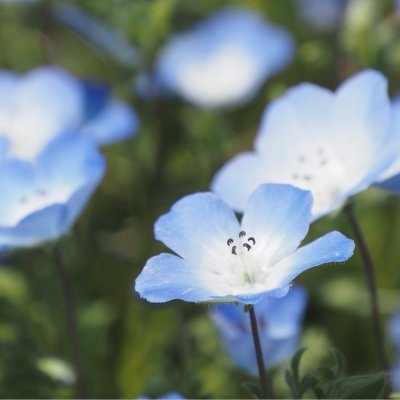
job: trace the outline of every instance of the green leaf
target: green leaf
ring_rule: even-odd
[[[336,348],[332,348],[331,351],[335,360],[336,364],[335,366],[336,372],[336,377],[342,377],[345,375],[346,361],[344,356],[342,352]]]
[[[248,381],[244,382],[240,385],[255,399],[261,399],[261,392],[260,385],[254,382]]]
[[[339,394],[341,398],[348,399],[375,399],[380,398],[383,394],[387,381],[387,374],[381,373],[379,374],[355,376],[349,377],[342,380],[339,385]]]

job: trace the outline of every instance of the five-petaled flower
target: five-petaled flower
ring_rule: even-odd
[[[398,140],[393,129],[390,129],[391,114],[386,80],[380,72],[368,70],[358,74],[344,82],[335,93],[313,84],[305,83],[288,90],[286,94],[269,105],[265,112],[260,129],[255,141],[255,152],[241,153],[228,162],[216,175],[212,183],[212,190],[238,211],[242,211],[251,192],[261,183],[287,183],[311,191],[314,198],[313,219],[327,214],[343,205],[347,198],[365,189],[376,181],[393,162],[397,148],[394,144]]]
[[[155,78],[159,85],[172,92],[176,92],[189,101],[199,106],[211,108],[216,107],[222,107],[245,102],[251,99],[260,88],[266,78],[274,74],[287,65],[293,56],[295,48],[294,42],[288,32],[269,23],[258,13],[249,9],[229,8],[218,12],[188,31],[174,37],[170,40],[162,52],[156,65]]]
[[[281,297],[287,294],[291,281],[305,270],[324,263],[346,261],[353,253],[355,243],[338,232],[332,232],[298,249],[308,230],[311,219],[312,195],[308,192],[289,185],[266,184],[259,187],[249,198],[241,223],[237,219],[233,210],[214,193],[199,193],[187,196],[178,201],[167,214],[160,217],[155,224],[155,236],[179,256],[163,253],[150,259],[137,279],[135,289],[144,298],[152,302],[164,302],[175,299],[195,302],[218,301],[238,301],[249,304],[256,304],[265,297]]]
[[[281,298],[266,298],[254,306],[257,315],[260,340],[265,364],[267,368],[280,364],[293,354],[297,347],[301,331],[302,322],[307,302],[307,293],[302,287],[293,286],[287,295]],[[232,304],[222,304],[211,308],[210,315],[217,328],[225,348],[230,356],[237,366],[248,373],[256,375],[258,372],[251,327],[248,315],[244,313],[242,308]]]
[[[16,159],[7,160],[0,164],[0,190],[2,194],[0,204],[0,249],[6,249],[31,246],[56,239],[67,232],[81,212],[103,176],[105,169],[105,161],[91,137],[73,132],[60,135],[48,144],[33,163]]]
[[[79,80],[67,72],[57,67],[42,67],[29,71],[26,75],[19,76],[9,71],[0,71],[0,141],[7,140],[8,146],[7,156],[28,160],[33,160],[53,138],[66,132],[81,131],[91,135],[99,145],[106,145],[129,137],[138,129],[138,119],[135,112],[125,103],[112,99],[107,87],[94,82]]]

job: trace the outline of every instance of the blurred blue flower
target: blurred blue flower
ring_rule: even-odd
[[[281,363],[291,356],[296,350],[300,336],[302,323],[307,302],[307,293],[302,287],[293,286],[285,297],[277,299],[267,298],[255,305],[261,344],[266,368],[270,368]],[[258,372],[251,327],[248,315],[242,308],[232,304],[224,304],[213,307],[210,312],[211,317],[217,328],[225,348],[232,359],[239,368],[251,374],[257,375]]]
[[[234,8],[221,11],[213,15],[190,30],[174,37],[170,40],[160,55],[156,69],[156,76],[162,86],[168,90],[179,94],[187,100],[197,105],[211,108],[231,105],[245,102],[251,99],[260,88],[266,78],[276,73],[288,64],[294,55],[295,47],[294,43],[288,32],[269,23],[257,12],[246,9]]]
[[[392,368],[391,373],[391,379],[394,391],[400,393],[400,310],[394,314],[394,315],[390,323],[389,328],[389,334],[394,344],[395,348],[396,360]]]
[[[400,127],[400,94],[392,102],[391,108],[392,112],[391,124],[390,129],[392,133],[394,138],[393,142],[393,147],[397,149],[395,162],[379,176],[378,181],[376,185],[377,186],[383,189],[391,191],[395,193],[400,194],[400,139],[399,131]]]
[[[0,191],[2,195],[0,201],[0,249],[6,249],[31,246],[56,239],[67,232],[80,214],[103,176],[105,169],[105,162],[91,137],[73,132],[58,136],[46,146],[33,163],[15,159],[9,159],[0,164]]]
[[[387,91],[387,81],[381,73],[367,69],[344,81],[335,93],[311,83],[303,83],[288,90],[285,95],[269,104],[265,110],[260,129],[255,140],[255,152],[240,153],[218,171],[212,182],[211,189],[236,210],[243,210],[247,199],[253,190],[262,183],[287,183],[311,191],[314,197],[313,214],[314,219],[325,215],[342,206],[349,197],[365,189],[376,181],[379,177],[394,161],[396,148],[393,144],[396,134],[389,128],[391,111]]]
[[[307,233],[311,217],[312,198],[310,193],[288,185],[267,184],[259,187],[250,197],[240,225],[231,208],[213,193],[198,193],[184,197],[176,203],[168,213],[160,217],[155,224],[155,237],[166,245],[179,256],[163,253],[150,259],[137,279],[135,289],[142,297],[152,302],[164,302],[176,299],[194,302],[215,301],[238,301],[249,304],[256,304],[265,297],[281,297],[287,294],[290,282],[303,271],[325,263],[345,261],[352,255],[355,243],[338,232],[331,232],[311,243],[298,249],[300,243]]]
[[[176,392],[169,392],[157,398],[159,400],[183,400],[184,398],[182,395]],[[138,400],[147,400],[150,398],[146,397],[139,397]]]
[[[6,137],[9,143],[9,156],[32,160],[53,138],[65,132],[82,131],[92,135],[99,145],[109,144],[129,137],[135,132],[138,126],[138,119],[133,110],[126,104],[112,99],[107,88],[100,85],[79,80],[60,68],[50,66],[35,69],[22,76],[18,76],[10,72],[0,71],[0,137]]]
[[[299,12],[302,18],[306,21],[313,27],[320,30],[330,30],[336,28],[341,22],[347,6],[348,0],[297,0]]]

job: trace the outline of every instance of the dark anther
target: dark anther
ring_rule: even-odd
[[[246,236],[246,232],[245,231],[241,231],[239,234],[239,238],[241,238],[245,236]]]
[[[249,237],[248,240],[248,242],[252,242],[253,245],[255,245],[255,243],[256,243],[254,238],[253,237]]]
[[[311,181],[312,179],[313,178],[309,175],[305,175],[303,176],[304,180]]]
[[[248,251],[250,251],[251,247],[248,243],[244,243],[243,246],[243,247],[247,248]]]
[[[237,254],[236,251],[236,246],[233,246],[232,248],[232,252],[231,250],[232,254],[236,255]]]
[[[231,238],[227,240],[227,245],[229,246],[235,241]]]

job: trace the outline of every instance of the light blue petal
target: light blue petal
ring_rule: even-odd
[[[273,267],[268,283],[273,287],[281,287],[289,284],[296,277],[307,269],[328,263],[345,261],[353,255],[355,245],[353,241],[347,238],[337,231],[333,231],[316,240],[311,243],[300,248],[295,252],[284,259],[279,263]]]
[[[307,22],[314,28],[320,30],[331,30],[339,25],[343,17],[348,1],[349,0],[297,0],[299,12],[303,19]]]
[[[84,79],[79,81],[84,94],[84,102],[85,106],[83,120],[84,123],[96,117],[104,110],[108,103],[110,95],[110,88],[107,86],[91,80]]]
[[[336,132],[341,141],[348,146],[349,157],[354,157],[354,150],[366,152],[374,153],[390,134],[389,129],[391,108],[387,88],[387,81],[383,74],[374,70],[365,70],[353,76],[345,81],[338,89],[336,93],[335,110]]]
[[[256,93],[266,78],[275,73],[285,66],[293,56],[295,47],[292,39],[287,32],[265,21],[260,14],[248,9],[233,8],[220,11],[199,24],[189,31],[176,36],[170,41],[162,53],[157,65],[157,74],[163,85],[173,92],[177,92],[193,103],[206,107],[217,107],[247,101]],[[228,72],[223,70],[226,66],[223,56],[227,50],[239,52],[238,63],[230,63]],[[199,70],[197,76],[192,76],[191,82],[185,81],[188,71]],[[244,62],[251,71],[246,72],[241,70]],[[200,79],[204,79],[204,84],[192,84]],[[205,90],[205,84],[210,86]],[[216,74],[221,77],[216,79]]]
[[[135,284],[135,290],[139,293],[141,297],[151,302],[159,303],[177,299],[193,302],[198,302],[209,301],[212,296],[208,289],[204,287],[198,279],[197,272],[192,265],[179,257],[167,253],[163,253],[149,259],[141,274],[137,278]]]
[[[71,132],[59,136],[48,144],[48,145],[39,156],[37,162],[40,179],[44,185],[48,185],[54,189],[58,187],[64,188],[69,187],[76,190],[85,185],[92,182],[97,183],[100,181],[105,171],[105,159],[98,150],[93,140],[86,135],[80,134],[77,132]]]
[[[131,107],[124,103],[116,101],[113,101],[108,104],[98,116],[87,123],[84,127],[84,131],[93,137],[99,145],[108,145],[131,137],[137,130],[139,126],[139,120],[137,115]]]
[[[0,165],[0,191],[2,194],[0,197],[0,226],[13,226],[16,219],[19,220],[20,214],[20,205],[26,201],[26,195],[34,190],[36,182],[35,172],[33,166],[29,163],[17,160],[12,160],[1,163]]]
[[[246,206],[241,225],[243,231],[247,232],[247,237],[254,237],[255,243],[252,249],[255,256],[264,257],[271,266],[296,250],[307,233],[311,219],[312,198],[311,193],[294,187],[290,185],[270,184],[266,184],[258,187],[255,192],[251,195]]]
[[[253,294],[243,294],[235,295],[234,298],[238,301],[245,304],[252,304],[254,305],[259,303],[266,298],[282,298],[286,296],[290,290],[290,286],[287,285],[280,288],[276,288],[271,290],[258,292]]]
[[[84,101],[82,90],[79,81],[65,71],[60,68],[50,66],[35,69],[20,78],[14,92],[14,96],[13,100],[21,113],[32,120],[36,132],[41,128],[47,131],[45,136],[49,137],[78,126],[83,117]]]
[[[0,70],[0,107],[2,107],[6,106],[9,101],[16,84],[18,78],[17,75],[11,72],[3,70]]]
[[[60,204],[55,204],[33,213],[23,219],[14,227],[0,227],[0,248],[27,247],[32,246],[56,239],[64,234],[65,232],[66,207]]]
[[[234,237],[236,238],[239,232],[239,224],[235,215],[231,208],[218,197],[211,193],[198,193],[186,196],[174,204],[174,205],[168,213],[160,217],[155,224],[154,230],[156,239],[161,241],[172,250],[182,257],[196,264],[206,259],[215,261],[217,264],[219,259],[226,257],[227,243],[228,239]]]
[[[243,212],[247,201],[250,196],[258,186],[268,181],[266,171],[268,167],[262,157],[256,153],[245,152],[247,153],[240,153],[229,161],[217,172],[212,181],[211,186],[211,190],[219,196],[234,209],[240,212]]]
[[[333,117],[335,96],[332,92],[322,87],[309,83],[301,83],[291,88],[282,96],[266,107],[262,119],[261,125],[255,140],[255,149],[267,158],[271,158],[278,163],[272,171],[277,174],[280,168],[285,168],[285,162],[291,162],[301,153],[307,154],[311,145],[315,143],[326,143],[334,133],[332,129],[334,122]],[[289,141],[292,146],[287,146]]]

